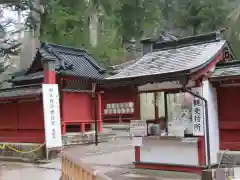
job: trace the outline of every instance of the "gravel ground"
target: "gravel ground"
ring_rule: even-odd
[[[119,138],[105,143],[101,143],[97,146],[93,145],[82,145],[70,147],[65,148],[64,151],[71,153],[75,157],[80,159],[84,162],[96,169],[101,171],[110,177],[115,180],[177,180],[197,180],[201,178],[194,174],[174,172],[158,171],[143,170],[135,169],[133,165],[134,157],[134,150],[131,144],[131,140],[127,138]],[[3,162],[0,166],[0,179],[9,180],[50,180],[59,180],[61,171],[61,163],[60,159],[53,159],[51,163],[39,165],[28,164],[24,163],[9,163]],[[126,132],[120,132],[119,134],[123,137]]]

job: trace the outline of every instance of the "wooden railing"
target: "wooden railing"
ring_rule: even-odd
[[[61,175],[61,180],[113,180],[107,176],[96,170],[95,170],[88,165],[79,160],[79,158],[77,157],[72,157],[70,154],[66,153],[61,153],[62,164]]]

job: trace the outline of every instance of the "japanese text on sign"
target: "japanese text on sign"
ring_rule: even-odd
[[[57,84],[43,84],[43,100],[44,114],[45,132],[46,144],[47,148],[59,147],[63,146],[62,145],[61,129],[60,118],[59,101],[58,86]]]
[[[54,94],[53,88],[49,88],[49,98],[50,110],[49,108],[50,114],[50,118],[52,126],[52,130],[50,131],[52,131],[51,136],[52,134],[52,139],[55,139],[56,137],[56,133],[55,126],[56,122],[55,122],[56,120],[55,115],[56,117],[55,112],[56,114],[54,107],[55,109],[54,105],[55,101],[54,103],[54,96],[53,92]]]
[[[130,124],[130,132],[132,136],[147,136],[147,125],[146,121],[142,120],[132,120]]]
[[[193,97],[192,108],[192,112],[193,128],[193,135],[198,136],[203,136],[204,134],[204,112],[203,110],[204,106],[203,106],[204,104],[201,99],[197,98],[198,97]],[[192,88],[192,91],[197,94],[201,96],[200,88]]]

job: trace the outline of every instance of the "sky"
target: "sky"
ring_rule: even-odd
[[[15,31],[20,28],[23,28],[25,22],[27,17],[27,13],[29,12],[24,11],[26,12],[20,12],[20,22],[18,19],[18,12],[14,11],[13,12],[10,8],[6,8],[5,10],[4,8],[2,15],[1,13],[0,21],[3,25],[10,21],[13,22],[7,26],[6,29],[7,35],[12,36],[10,37],[14,39],[17,38],[19,34],[11,35],[11,32]]]

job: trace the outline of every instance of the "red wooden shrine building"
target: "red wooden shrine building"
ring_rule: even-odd
[[[11,81],[13,88],[4,89],[0,89],[0,141],[5,142],[9,142],[40,143],[44,142],[44,126],[42,94],[42,84],[58,84],[60,95],[60,108],[62,131],[63,136],[67,132],[84,132],[90,130],[95,119],[97,119],[99,132],[101,132],[102,126],[102,122],[120,122],[118,121],[128,122],[133,119],[139,119],[139,102],[137,88],[131,85],[125,86],[116,86],[112,87],[106,86],[93,85],[105,77],[116,73],[132,63],[124,63],[120,65],[112,67],[110,74],[106,70],[102,69],[86,51],[58,45],[50,44],[42,42],[30,67],[24,71],[15,73]],[[97,104],[92,97],[93,89],[97,94]],[[131,107],[126,107],[125,104],[131,104]]]
[[[221,150],[240,150],[240,139],[237,135],[240,131],[238,117],[239,97],[238,93],[240,80],[240,63],[236,59],[227,41],[223,40],[219,34],[214,32],[209,34],[161,42],[150,39],[143,41],[143,57],[126,65],[112,76],[99,66],[86,51],[42,42],[31,65],[26,71],[14,75],[12,82],[14,87],[0,90],[0,141],[5,142],[43,143],[45,140],[42,95],[42,84],[59,84],[62,133],[71,132],[83,132],[91,129],[91,125],[97,119],[99,132],[101,132],[103,121],[110,122],[122,120],[127,121],[134,119],[154,120],[161,125],[161,130],[166,131],[166,135],[157,138],[151,137],[143,138],[141,147],[135,146],[136,166],[142,168],[175,170],[199,172],[204,167],[217,163],[217,153]],[[179,136],[169,131],[169,125],[174,125],[172,111],[169,104],[172,94],[179,94],[183,92],[192,95],[192,100],[196,101],[195,96],[197,91],[208,103],[208,118],[204,118],[204,112],[198,125],[191,117],[187,124],[196,125],[201,129],[196,130],[186,127],[183,133],[180,127],[177,133],[181,132]],[[153,111],[145,101],[144,94],[153,94],[152,105]],[[176,149],[182,153],[181,157],[176,155]],[[95,91],[97,98],[92,98]],[[153,116],[146,116],[151,111]],[[195,114],[189,117],[197,116]]]
[[[97,93],[97,104],[95,99],[92,98],[92,91],[95,89],[94,84],[104,77],[105,71],[100,67],[86,51],[57,45],[49,44],[42,42],[31,65],[27,70],[21,73],[16,73],[12,80],[13,86],[12,88],[0,90],[0,112],[1,116],[0,121],[0,141],[7,142],[44,143],[44,127],[43,108],[41,84],[57,84],[59,85],[62,134],[64,134],[68,131],[73,132],[84,132],[90,129],[96,117],[98,124],[98,129],[101,133],[102,125],[101,107],[102,101],[101,93]]]
[[[143,42],[143,51],[145,55],[131,65],[123,69],[117,74],[105,79],[103,84],[106,86],[127,86],[130,84],[136,87],[139,95],[136,102],[140,102],[136,108],[138,108],[136,118],[148,120],[142,117],[148,113],[147,105],[142,108],[138,107],[145,103],[141,99],[142,94],[153,94],[152,106],[154,110],[153,114],[157,123],[160,122],[161,135],[156,137],[152,136],[144,137],[135,146],[135,165],[139,168],[183,171],[187,171],[201,173],[202,169],[209,167],[218,163],[218,153],[222,150],[239,150],[240,139],[238,135],[240,132],[238,118],[239,112],[238,107],[240,106],[239,84],[240,61],[234,59],[236,59],[228,43],[223,39],[220,32],[216,32],[198,36],[184,38],[172,41],[162,42],[151,41],[147,40]],[[179,101],[173,105],[184,111],[185,115],[175,116],[177,110],[171,107],[172,101]],[[185,98],[189,98],[192,103],[187,107],[190,104],[185,103]],[[176,96],[175,100],[170,100],[174,93]],[[185,96],[182,101],[178,100],[181,95]],[[158,108],[162,108],[165,110],[160,112]],[[181,151],[181,155],[177,154]]]

